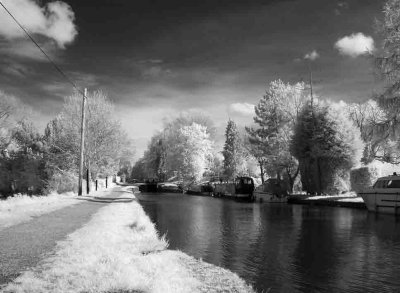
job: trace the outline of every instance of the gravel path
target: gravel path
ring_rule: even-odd
[[[100,208],[110,203],[117,201],[123,201],[123,198],[115,199],[122,194],[120,190],[108,190],[110,191],[97,192],[95,197],[83,197],[81,203],[68,207],[37,217],[26,223],[20,224],[0,231],[0,285],[10,282],[18,276],[22,271],[36,266],[42,259],[51,254],[55,247],[57,242],[63,239],[68,235],[88,222],[93,214]],[[131,198],[125,200],[133,200]]]

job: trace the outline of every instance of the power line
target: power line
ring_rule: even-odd
[[[0,0],[0,4],[11,17],[24,32],[28,37],[36,46],[53,66],[73,87],[75,89],[80,93],[85,96],[84,92],[81,91],[76,85],[62,70],[46,53],[34,39],[28,32],[21,24],[5,6]]]

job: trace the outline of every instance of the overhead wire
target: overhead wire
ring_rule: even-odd
[[[67,74],[63,72],[63,71],[48,55],[30,34],[21,24],[0,0],[0,4],[16,23],[24,32],[28,37],[36,46],[46,58],[61,75],[65,78],[67,82],[71,84],[73,88],[83,95],[85,95],[84,92],[79,89],[76,85],[71,78],[69,78]]]

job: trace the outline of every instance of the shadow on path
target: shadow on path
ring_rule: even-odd
[[[76,199],[79,200],[92,202],[109,203],[124,203],[131,202],[136,200],[136,198],[128,197],[121,198],[123,197],[117,198],[99,197],[80,197]]]

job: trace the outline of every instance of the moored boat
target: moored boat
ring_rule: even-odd
[[[214,190],[214,189],[213,185],[209,182],[208,181],[206,182],[198,183],[194,183],[189,185],[186,191],[187,194],[194,195],[200,195],[211,196]]]
[[[400,214],[400,176],[395,173],[390,176],[380,177],[376,182],[371,188],[367,188],[357,193],[363,198],[368,210],[378,213]]]
[[[218,196],[236,199],[237,200],[254,201],[254,194],[253,196],[254,189],[254,182],[253,178],[249,177],[237,177],[234,182],[222,182],[215,184],[214,193],[213,191],[214,196]]]
[[[267,180],[263,184],[259,186],[255,189],[254,194],[255,199],[260,201],[261,202],[282,203],[286,203],[288,198],[289,192],[287,188],[285,187],[283,183],[274,178],[271,178]]]

